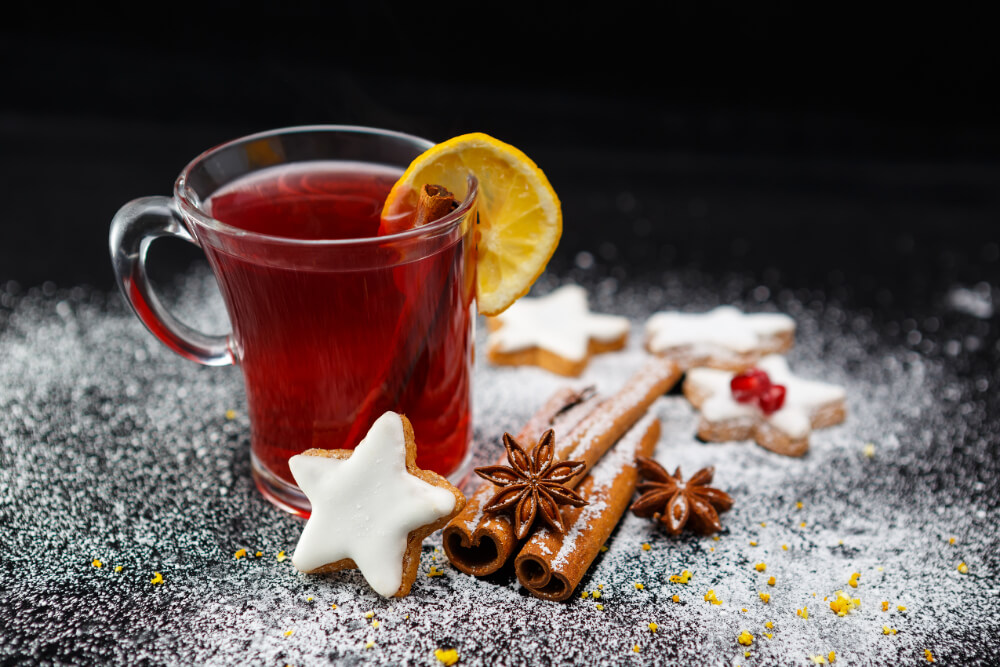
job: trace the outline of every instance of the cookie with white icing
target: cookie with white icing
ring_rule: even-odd
[[[422,540],[460,513],[465,504],[465,495],[435,472],[422,470],[415,465],[416,445],[412,427],[407,417],[387,411],[374,423],[366,436],[354,450],[333,450],[311,449],[290,458],[289,465],[296,482],[311,502],[311,515],[301,535],[292,559],[295,568],[308,573],[324,573],[347,569],[359,569],[372,588],[382,596],[402,597],[408,593],[417,575]]]
[[[760,360],[753,368],[738,374],[720,369],[696,368],[689,370],[683,384],[683,393],[702,414],[697,435],[704,441],[717,442],[752,439],[769,450],[788,456],[801,456],[807,452],[811,430],[838,424],[846,418],[846,391],[841,387],[827,383],[800,379],[792,374],[784,356],[770,355]]]
[[[722,306],[705,313],[659,312],[651,316],[645,325],[646,347],[649,352],[672,359],[685,369],[701,366],[736,371],[750,367],[762,357],[771,354],[787,352],[794,344],[795,322],[788,315],[772,313],[745,314],[732,306]]]
[[[579,376],[593,354],[619,350],[625,346],[630,326],[628,318],[593,313],[589,310],[586,290],[576,285],[566,285],[545,296],[536,298],[521,298],[501,314],[487,320],[491,331],[487,340],[487,356],[492,363],[500,365],[536,365],[563,376]]]

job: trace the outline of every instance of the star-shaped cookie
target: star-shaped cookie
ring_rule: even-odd
[[[813,429],[833,426],[846,418],[846,392],[842,387],[821,382],[800,379],[790,372],[786,359],[779,355],[770,355],[760,360],[753,369],[739,376],[753,383],[764,383],[764,393],[773,386],[781,397],[775,401],[756,401],[745,392],[740,396],[742,388],[739,382],[734,385],[735,373],[712,368],[695,368],[688,371],[683,386],[683,393],[702,414],[697,434],[702,440],[716,442],[753,439],[760,445],[777,453],[790,456],[801,456],[808,450],[810,433]]]
[[[558,374],[568,376],[577,376],[582,373],[591,355],[621,349],[625,345],[630,325],[627,318],[589,312],[586,290],[576,285],[566,285],[545,296],[537,298],[521,298],[501,314],[488,320],[491,331],[487,340],[488,358],[492,363],[504,365],[536,365]]]
[[[722,306],[706,313],[658,312],[649,318],[645,326],[646,344],[648,352],[673,359],[684,369],[702,366],[738,371],[753,365],[758,359],[769,354],[787,352],[794,344],[795,322],[784,314],[762,313],[747,314],[731,306]]]
[[[411,423],[405,417],[393,412],[386,412],[374,423],[366,436],[353,451],[312,449],[290,458],[289,465],[296,482],[311,502],[312,511],[291,560],[298,570],[310,573],[329,572],[356,567],[376,592],[385,597],[406,595],[416,577],[421,545],[424,538],[459,513],[465,504],[465,496],[438,474],[415,467],[416,447]]]

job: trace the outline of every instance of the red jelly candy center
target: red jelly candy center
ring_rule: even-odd
[[[769,415],[780,409],[784,404],[786,392],[786,388],[782,385],[771,385],[767,390],[760,395],[757,400],[758,405],[765,415]]]
[[[753,368],[735,375],[732,379],[730,384],[733,397],[739,403],[755,403],[767,416],[782,408],[785,400],[786,388],[782,385],[773,385],[765,371],[757,368]]]
[[[733,396],[736,401],[742,403],[748,403],[756,401],[758,397],[771,386],[770,380],[766,372],[757,368],[753,368],[735,375],[732,379],[730,384]]]

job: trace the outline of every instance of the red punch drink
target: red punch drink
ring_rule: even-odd
[[[350,126],[304,126],[268,131],[230,141],[202,153],[180,171],[171,197],[144,197],[125,204],[112,220],[108,244],[118,284],[136,315],[161,342],[188,360],[208,366],[240,365],[245,382],[251,438],[251,465],[256,484],[266,498],[283,509],[301,515],[309,514],[309,501],[294,482],[287,464],[289,457],[311,448],[350,449],[358,445],[374,422],[387,410],[406,414],[415,429],[418,466],[455,478],[465,473],[472,433],[471,387],[477,268],[474,235],[480,185],[474,176],[446,170],[450,192],[421,184],[419,193],[399,180],[407,166],[435,145],[429,141],[397,132]],[[233,332],[224,335],[205,334],[181,322],[159,301],[145,271],[148,244],[164,236],[192,242],[204,250],[223,295]],[[379,220],[390,190],[396,202],[386,220]]]
[[[353,448],[381,414],[389,409],[404,414],[412,421],[418,444],[418,466],[448,475],[463,461],[471,433],[470,396],[472,285],[465,235],[459,235],[438,247],[403,248],[389,238],[366,249],[370,257],[359,263],[348,258],[308,265],[282,266],[279,247],[273,257],[256,255],[249,259],[209,246],[205,247],[233,320],[233,338],[239,342],[238,361],[244,371],[252,428],[253,463],[292,484],[287,458],[310,448]],[[207,212],[226,225],[268,236],[305,240],[363,239],[377,236],[383,202],[402,170],[362,163],[316,162],[263,169],[228,185],[211,196]]]

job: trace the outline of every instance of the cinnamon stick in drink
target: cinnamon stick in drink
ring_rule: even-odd
[[[468,500],[464,509],[443,530],[443,547],[450,561],[458,570],[481,577],[499,570],[513,553],[518,543],[514,529],[507,516],[483,514],[482,508],[490,501],[497,488],[489,483],[484,483]],[[528,421],[517,437],[526,442],[536,442],[547,429],[553,429],[558,437],[569,432],[576,426],[596,407],[600,400],[591,386],[579,391],[568,388],[560,389]],[[504,456],[498,463],[506,461]]]
[[[413,228],[426,225],[446,215],[458,207],[459,203],[452,193],[441,185],[426,184],[421,189],[418,204],[414,215]]]
[[[589,504],[582,507],[568,507],[562,511],[566,533],[557,533],[547,528],[534,532],[515,559],[515,571],[520,582],[535,596],[546,600],[561,601],[570,597],[631,502],[638,478],[635,456],[651,456],[660,435],[660,421],[651,415],[646,415],[631,428],[578,485],[577,492]]]
[[[618,393],[602,402],[565,435],[565,431],[556,431],[556,453],[552,463],[571,460],[584,462],[584,471],[591,469],[601,458],[646,411],[652,402],[671,388],[680,379],[681,371],[675,363],[665,358],[655,358],[635,374]],[[461,571],[478,576],[485,576],[500,569],[514,550],[518,542],[514,526],[505,514],[484,514],[482,509],[498,491],[498,487],[486,482],[470,499],[463,513],[449,523],[444,532],[444,547],[450,561]],[[516,438],[529,450],[537,441],[540,433],[531,438]],[[582,480],[584,472],[565,483],[566,488],[572,488]]]

